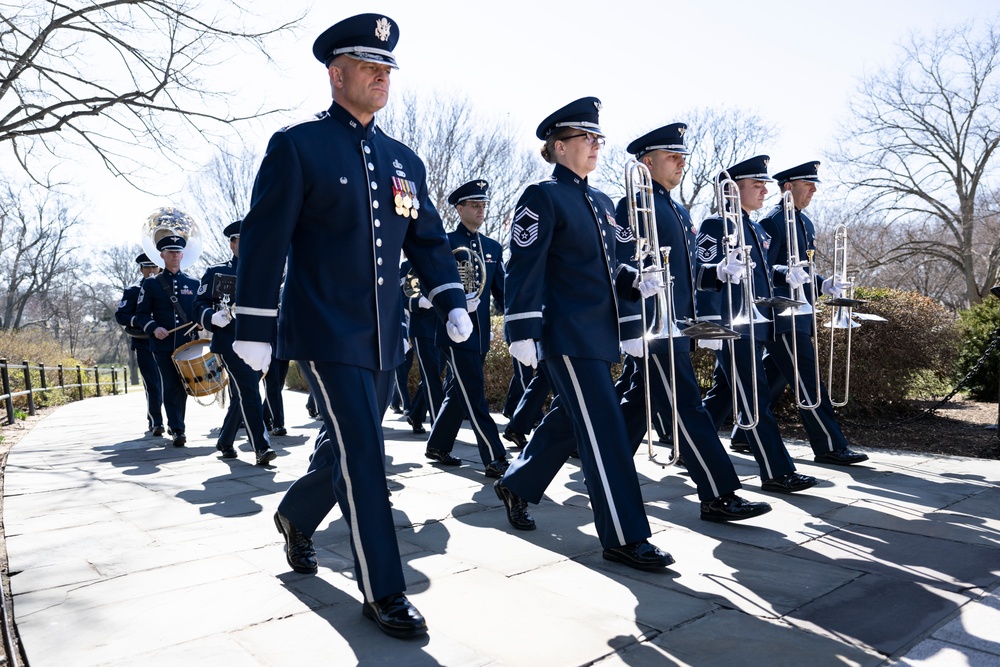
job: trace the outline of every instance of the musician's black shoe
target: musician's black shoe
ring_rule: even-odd
[[[278,457],[277,452],[269,447],[256,453],[256,460],[255,464],[259,466],[265,466]]]
[[[422,434],[426,433],[426,428],[421,424],[423,423],[414,421],[411,417],[407,417],[406,421],[412,428],[412,432],[415,434]]]
[[[460,458],[452,456],[450,453],[435,449],[428,448],[425,452],[425,456],[435,462],[450,466],[458,466],[462,464],[462,460]]]
[[[173,439],[173,443],[172,443],[174,447],[184,447],[186,444],[186,436],[182,433],[175,433]]]
[[[165,430],[164,426],[160,425],[153,428],[151,432],[153,436],[162,436],[165,434]]]
[[[226,459],[230,459],[237,458],[238,454],[236,450],[232,445],[224,446],[216,445],[216,449],[221,452],[222,458]]]
[[[319,419],[320,415],[318,411],[314,409],[309,409],[307,406],[307,413],[310,418],[316,420],[314,419]]]
[[[493,487],[498,498],[504,503],[509,524],[519,530],[534,530],[536,526],[535,522],[531,516],[527,513],[527,502],[520,498],[516,494],[503,484],[502,479],[495,481]]]
[[[490,478],[498,479],[502,477],[504,473],[508,468],[510,464],[506,459],[498,459],[489,463],[485,468],[485,475]]]
[[[767,480],[762,483],[762,490],[766,491],[790,494],[810,488],[817,484],[816,478],[795,472],[791,472],[781,477]]]
[[[673,441],[672,434],[667,433],[659,436],[658,441],[663,444],[667,445],[671,445]]]
[[[274,519],[277,530],[284,537],[285,545],[286,561],[293,570],[300,573],[313,574],[318,571],[318,563],[314,546],[311,538],[306,537],[279,512],[275,512]]]
[[[287,431],[285,427],[276,427],[270,431],[270,436],[278,436],[278,437],[287,435]]]
[[[172,436],[175,435],[173,429],[168,426],[166,430],[166,432],[168,436]]]
[[[848,448],[818,455],[813,458],[817,462],[844,466],[848,466],[868,460],[870,458],[866,454],[854,451]]]
[[[713,500],[701,502],[701,519],[714,522],[726,522],[743,520],[759,516],[770,512],[772,508],[768,503],[747,501],[733,493],[729,493]]]
[[[603,550],[603,559],[621,563],[640,570],[656,570],[665,568],[675,562],[671,555],[659,549],[646,541],[643,541]]]
[[[383,597],[373,602],[363,602],[362,611],[363,615],[374,622],[385,634],[398,638],[413,638],[423,635],[427,632],[427,626],[424,618],[402,593]]]
[[[738,442],[731,442],[729,449],[733,452],[743,454],[751,454],[752,452],[751,447],[748,443]]]
[[[510,426],[507,426],[502,434],[503,438],[513,443],[516,448],[522,448],[526,446],[528,442],[525,435],[513,430]]]

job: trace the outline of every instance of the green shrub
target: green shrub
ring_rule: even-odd
[[[991,296],[982,302],[965,311],[960,312],[961,349],[958,358],[955,382],[959,381],[974,368],[991,343],[993,334],[1000,326],[1000,310],[997,299]],[[971,398],[978,400],[993,400],[997,398],[998,384],[1000,377],[998,370],[997,354],[996,349],[983,364],[977,373],[970,378],[965,390]]]
[[[286,377],[285,386],[290,389],[308,392],[309,390],[308,383],[296,361],[290,361],[288,371]]]

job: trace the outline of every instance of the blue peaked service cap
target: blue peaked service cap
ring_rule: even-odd
[[[183,237],[175,235],[171,235],[169,236],[165,236],[156,243],[157,250],[164,251],[178,251],[183,250],[186,246],[186,239]]]
[[[584,97],[568,104],[546,117],[537,128],[536,133],[537,138],[544,140],[554,131],[566,127],[592,133],[603,137],[598,118],[601,107],[601,101],[595,97]]]
[[[816,183],[820,183],[818,176],[818,167],[821,161],[811,161],[774,174],[774,179],[780,183],[801,180]]]
[[[383,15],[370,13],[353,16],[338,22],[323,32],[315,41],[312,48],[313,55],[326,66],[339,55],[346,55],[359,60],[389,65],[394,68],[398,67],[392,52],[398,42],[399,30],[393,21]]]
[[[775,180],[768,175],[767,171],[770,158],[766,155],[759,155],[736,164],[719,174],[719,178],[724,178],[726,174],[734,181],[739,180],[748,179],[772,182]]]
[[[689,151],[683,140],[688,126],[683,123],[673,123],[653,130],[633,141],[626,147],[629,153],[639,157],[656,150],[663,150],[688,156]]]
[[[448,197],[448,201],[449,205],[456,205],[468,201],[490,201],[487,192],[489,188],[489,183],[483,179],[479,179],[465,183],[452,192]]]
[[[228,238],[236,237],[240,236],[241,220],[238,220],[226,226],[223,231],[223,235]]]

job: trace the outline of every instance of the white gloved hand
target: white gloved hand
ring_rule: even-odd
[[[510,355],[522,364],[536,369],[538,363],[536,346],[534,339],[525,339],[510,343],[509,348]]]
[[[636,279],[633,285],[640,293],[643,299],[653,296],[657,294],[665,289],[662,273],[655,270],[644,270]]]
[[[642,338],[635,338],[621,341],[621,348],[622,352],[636,358],[642,358],[644,355],[644,347]]]
[[[211,318],[211,323],[214,327],[223,328],[227,326],[231,321],[228,310],[224,309],[219,311],[214,312]]]
[[[403,345],[404,355],[408,353],[411,348],[410,342],[409,342],[407,338],[403,337]]]
[[[236,340],[233,344],[233,351],[249,365],[253,369],[266,374],[269,366],[272,355],[272,349],[270,343]]]
[[[847,285],[839,276],[835,275],[824,280],[821,287],[822,294],[835,298],[841,298],[843,295]]]
[[[696,342],[698,347],[704,349],[715,350],[717,351],[722,349],[723,340],[719,339],[698,339]]]
[[[468,312],[471,313],[476,312],[479,306],[481,301],[479,297],[471,299],[467,299],[467,303],[466,307]]]
[[[796,289],[809,282],[809,274],[801,267],[791,267],[786,274],[786,281],[792,289]]]
[[[460,343],[468,339],[473,330],[472,322],[467,311],[463,308],[455,308],[449,312],[446,324],[446,331],[451,340],[457,343]]]
[[[717,268],[717,272],[722,279],[736,285],[740,284],[745,272],[745,265],[740,248],[733,248],[729,252],[724,262],[719,264]]]
[[[420,296],[418,302],[418,307],[424,309],[429,309],[433,307],[431,301],[424,296]]]

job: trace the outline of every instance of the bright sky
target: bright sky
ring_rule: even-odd
[[[203,73],[206,80],[220,89],[237,90],[243,111],[263,105],[294,107],[289,115],[242,128],[241,136],[262,151],[271,132],[284,123],[327,108],[330,98],[325,69],[311,57],[311,42],[324,29],[347,15],[367,11],[386,14],[401,31],[395,54],[401,68],[392,74],[393,105],[406,90],[467,94],[484,117],[509,118],[533,147],[536,124],[553,110],[578,97],[593,95],[603,100],[601,123],[610,143],[624,144],[653,127],[684,119],[684,112],[695,107],[733,105],[752,110],[780,128],[774,145],[748,148],[772,156],[771,166],[780,169],[823,156],[823,150],[831,146],[859,76],[894,62],[898,43],[914,30],[928,34],[936,27],[995,18],[1000,11],[994,0],[841,0],[837,2],[648,0],[620,2],[520,0],[486,3],[451,0],[382,0],[369,4],[316,1],[297,36],[273,47],[271,67],[235,58],[230,66]],[[137,241],[139,224],[154,207],[171,202],[171,193],[182,186],[185,174],[169,163],[157,167],[161,176],[148,186],[164,193],[159,198],[138,193],[125,183],[102,174],[97,162],[83,162],[73,178],[88,201],[93,233],[103,243]],[[306,0],[250,0],[244,4],[277,17],[308,9]]]

